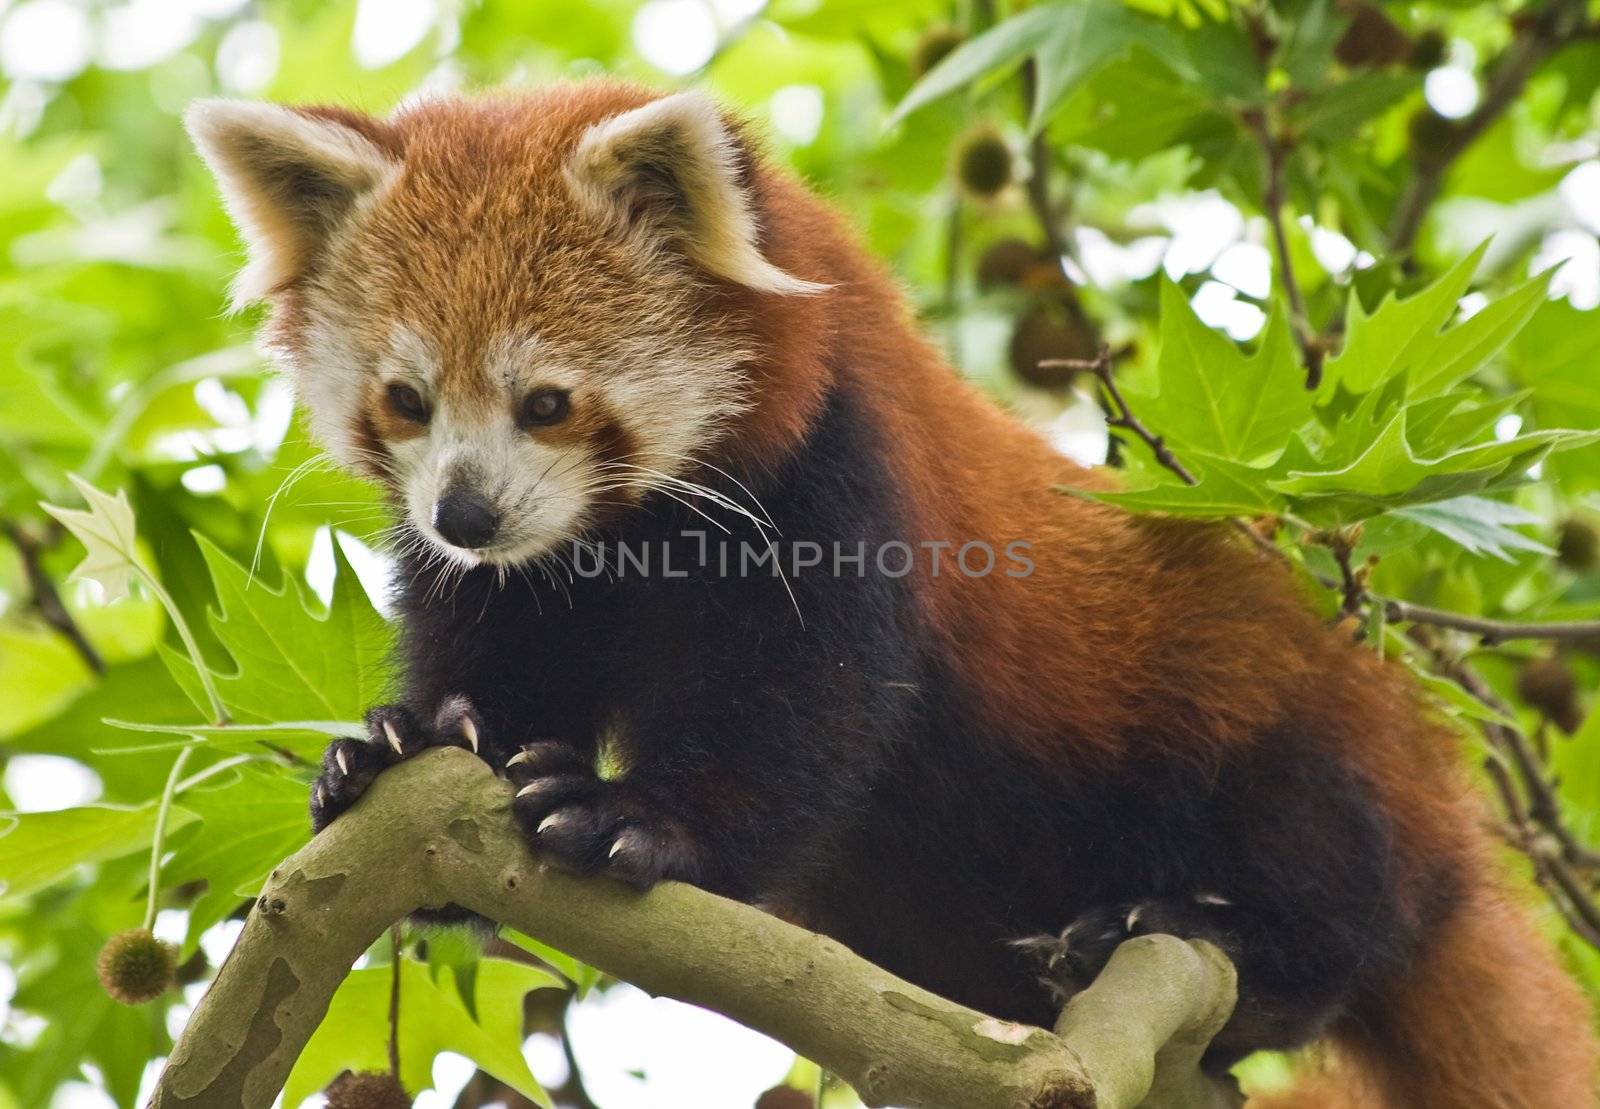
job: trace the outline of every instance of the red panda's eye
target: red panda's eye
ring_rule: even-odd
[[[402,383],[392,383],[387,388],[387,399],[390,406],[398,415],[418,423],[426,423],[430,414],[420,393],[412,386]]]
[[[530,393],[523,403],[521,415],[521,421],[524,426],[538,426],[554,424],[565,418],[569,408],[569,396],[564,390],[546,389]]]

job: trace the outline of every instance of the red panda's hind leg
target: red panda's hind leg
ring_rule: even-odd
[[[1016,944],[1039,959],[1041,983],[1063,1004],[1095,979],[1119,944],[1137,935],[1164,934],[1212,942],[1228,955],[1240,972],[1239,997],[1233,1016],[1209,1049],[1203,1064],[1209,1072],[1219,1074],[1255,1050],[1295,1047],[1316,1040],[1342,1011],[1353,991],[1353,976],[1341,968],[1316,966],[1284,949],[1283,931],[1270,928],[1216,893],[1202,892],[1182,898],[1155,898],[1131,904],[1101,906],[1084,913],[1056,935],[1016,940]]]

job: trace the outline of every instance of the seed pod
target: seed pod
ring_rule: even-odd
[[[1519,667],[1516,680],[1518,693],[1522,700],[1558,726],[1562,731],[1571,734],[1582,723],[1582,713],[1578,702],[1576,680],[1568,666],[1558,657],[1551,656],[1527,660]]]
[[[984,126],[970,132],[959,141],[955,161],[956,174],[961,187],[974,197],[985,200],[992,199],[1006,188],[1013,180],[1013,154],[1004,137],[991,127]]]
[[[325,1089],[326,1109],[412,1109],[412,1100],[398,1081],[387,1073],[365,1072],[355,1073],[346,1071]]]
[[[983,252],[978,261],[976,274],[979,287],[983,289],[1005,286],[1015,286],[1023,283],[1033,267],[1039,264],[1042,259],[1041,252],[1031,244],[1019,238],[1006,238],[994,242]]]
[[[938,24],[925,29],[919,37],[910,58],[910,69],[914,79],[919,79],[965,41],[965,35],[958,29],[948,24]]]
[[[1414,45],[1409,35],[1376,6],[1364,3],[1353,3],[1343,9],[1351,16],[1351,22],[1335,46],[1334,53],[1339,61],[1352,68],[1395,65],[1408,61],[1413,53]]]
[[[1089,360],[1094,358],[1098,349],[1094,329],[1076,303],[1072,302],[1058,311],[1044,305],[1034,306],[1016,322],[1009,349],[1011,368],[1018,378],[1041,389],[1063,389],[1070,385],[1078,371],[1072,368],[1041,366],[1041,362],[1060,359]]]
[[[1595,570],[1600,552],[1600,536],[1593,524],[1573,516],[1562,524],[1557,546],[1557,555],[1560,562],[1566,568],[1579,573],[1587,573]]]
[[[1429,29],[1422,32],[1415,37],[1407,64],[1412,70],[1425,71],[1436,68],[1444,61],[1447,50],[1447,41],[1443,33],[1435,29]]]
[[[108,995],[125,1005],[139,1005],[159,997],[173,985],[175,980],[175,951],[172,946],[157,939],[148,929],[130,929],[112,936],[100,950],[97,960],[97,972],[102,985]]]

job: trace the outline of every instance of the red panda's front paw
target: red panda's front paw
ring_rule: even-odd
[[[507,773],[519,787],[512,809],[535,851],[569,871],[581,874],[604,872],[643,890],[666,878],[693,882],[698,876],[697,852],[689,834],[677,823],[653,811],[646,801],[622,784],[601,779],[581,753],[570,746],[553,741],[531,744],[508,762]]]
[[[459,746],[479,752],[483,727],[470,701],[463,696],[446,697],[436,712],[431,727],[426,727],[403,705],[379,705],[368,710],[365,718],[367,738],[338,738],[325,749],[322,770],[312,787],[311,810],[313,829],[319,832],[358,800],[381,771],[428,748],[439,746]]]

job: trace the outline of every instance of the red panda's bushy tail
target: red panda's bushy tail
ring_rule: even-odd
[[[1246,1109],[1589,1109],[1597,1105],[1596,1044],[1589,1004],[1527,915],[1486,874],[1431,939],[1409,975],[1396,983],[1387,997],[1334,1033],[1331,1066],[1308,1074],[1290,1091],[1249,1100]]]

